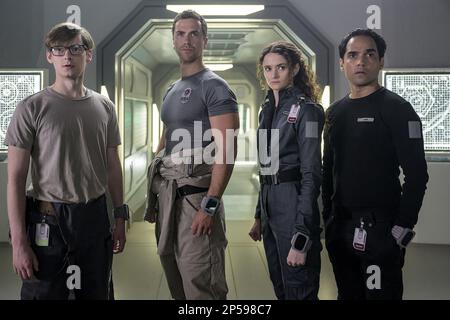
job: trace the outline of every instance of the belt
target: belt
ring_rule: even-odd
[[[51,202],[43,201],[38,201],[39,205],[39,211],[44,214],[51,215],[55,215],[55,211],[53,207]]]
[[[178,188],[177,187],[175,200],[177,200],[188,195],[195,194],[199,193],[206,192],[210,189],[209,188],[192,186],[193,185],[186,185],[184,186]]]
[[[277,172],[277,174],[273,175],[259,175],[260,184],[276,185],[280,183],[297,181],[301,181],[302,175],[299,168],[297,167],[295,168],[289,169],[282,171]]]
[[[397,211],[395,208],[385,207],[386,208],[380,207],[348,207],[336,206],[334,209],[336,218],[343,220],[348,220],[364,218],[368,218],[375,221],[388,221],[392,220],[396,217]]]

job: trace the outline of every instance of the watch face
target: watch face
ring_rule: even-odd
[[[214,199],[209,199],[208,202],[207,202],[205,207],[212,210],[215,210],[218,204],[218,202]]]
[[[410,242],[413,238],[415,234],[412,232],[408,232],[408,234],[407,232],[401,241],[402,245],[406,247]]]
[[[295,239],[294,245],[293,245],[296,250],[302,251],[304,248],[307,241],[307,239],[304,235],[300,234],[299,233]]]

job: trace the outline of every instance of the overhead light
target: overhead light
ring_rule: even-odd
[[[326,110],[330,105],[330,86],[328,85],[327,84],[324,88],[321,99],[321,103],[324,109]]]
[[[206,67],[213,71],[224,71],[233,68],[233,64],[229,63],[225,64],[205,64]]]
[[[243,16],[251,14],[260,11],[264,10],[264,5],[166,5],[166,9],[178,13],[190,9],[195,11],[199,14],[205,16]]]
[[[108,98],[109,99],[110,99],[109,96],[107,89],[108,88],[104,85],[101,86],[101,90],[100,94]]]

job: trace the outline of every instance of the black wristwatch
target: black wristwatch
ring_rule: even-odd
[[[124,205],[114,208],[113,213],[114,211],[114,218],[122,218],[125,220],[129,220],[129,208],[127,204],[122,204]]]
[[[215,197],[209,196],[204,196],[201,202],[201,209],[207,214],[213,217],[219,207],[220,205],[220,199]]]
[[[415,235],[415,232],[412,230],[408,228],[404,228],[404,230],[400,237],[397,239],[396,240],[398,245],[402,248],[406,248],[410,242],[411,242]]]
[[[291,243],[293,249],[302,253],[304,253],[308,251],[312,243],[308,235],[306,235],[300,232],[296,232],[292,238]]]

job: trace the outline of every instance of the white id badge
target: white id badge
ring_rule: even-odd
[[[49,244],[49,233],[50,229],[48,224],[44,223],[39,223],[37,224],[36,225],[36,231],[35,242],[37,246],[48,246]]]
[[[365,247],[367,234],[366,230],[365,230],[361,228],[355,228],[354,238],[353,241],[353,248],[359,251],[365,251]]]
[[[300,106],[297,104],[293,104],[291,107],[288,117],[287,121],[290,123],[295,123],[297,119]]]

